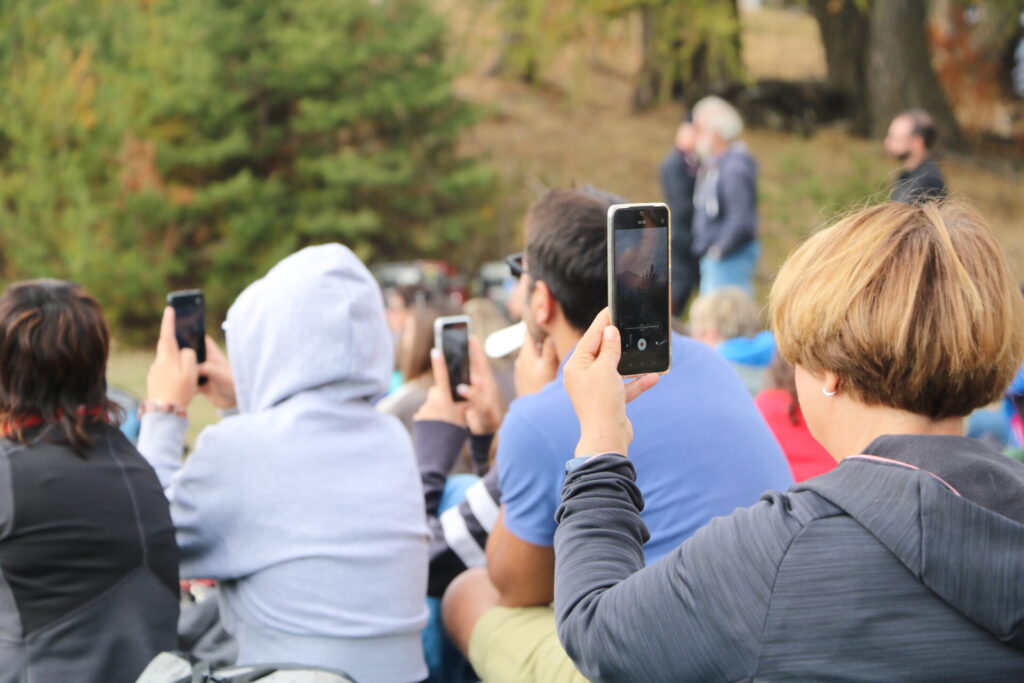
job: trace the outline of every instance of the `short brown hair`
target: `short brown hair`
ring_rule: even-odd
[[[839,376],[845,388],[865,403],[892,407],[936,419],[964,416],[998,398],[1005,391],[1024,358],[1024,302],[1006,258],[983,218],[972,208],[958,201],[915,206],[891,202],[864,209],[815,234],[792,254],[777,276],[771,295],[771,317],[780,352],[793,363],[813,372],[829,371]]]
[[[531,277],[545,282],[569,323],[578,330],[586,330],[600,311],[607,306],[607,210],[615,201],[614,197],[589,188],[551,190],[530,208],[526,221],[526,248],[527,266]]]
[[[28,421],[36,420],[57,426],[60,439],[80,454],[92,443],[87,426],[108,419],[112,406],[106,395],[106,373],[109,345],[109,332],[100,304],[83,289],[73,283],[55,280],[34,280],[12,284],[0,298],[0,419],[7,438],[20,443],[26,442],[25,429]]]

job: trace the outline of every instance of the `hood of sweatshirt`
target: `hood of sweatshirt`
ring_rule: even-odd
[[[848,457],[834,471],[798,485],[794,490],[810,489],[842,509],[884,544],[920,581],[952,607],[1005,644],[1024,650],[1024,466],[968,438],[939,436],[883,436],[864,449],[867,456]]]
[[[369,271],[349,249],[337,243],[304,248],[276,264],[265,276],[245,288],[228,311],[226,326],[227,346],[235,382],[240,413],[262,412],[300,393],[314,389],[326,392],[338,402],[376,397],[387,391],[393,366],[393,344],[386,324],[382,293]]]

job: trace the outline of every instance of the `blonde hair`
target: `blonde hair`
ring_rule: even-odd
[[[829,371],[839,376],[846,390],[865,403],[888,406],[937,419],[964,416],[998,398],[1006,389],[1024,358],[1024,301],[1004,253],[980,214],[960,201],[914,205],[888,203],[866,208],[813,235],[790,256],[779,273],[771,293],[771,318],[781,354],[791,362],[813,372]]]
[[[749,337],[759,332],[761,328],[759,308],[752,298],[741,287],[731,286],[698,297],[690,308],[690,322],[691,332],[696,336],[711,329],[724,340],[740,337]]]

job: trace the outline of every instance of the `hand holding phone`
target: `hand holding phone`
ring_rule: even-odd
[[[622,204],[610,207],[608,213],[608,296],[611,322],[620,331],[622,352],[618,368],[621,376],[632,376],[650,373],[667,373],[671,365],[670,289],[671,285],[670,242],[670,214],[666,204]]]
[[[443,355],[449,378],[450,390],[453,401],[465,401],[456,388],[460,385],[470,385],[469,348],[469,341],[471,329],[470,317],[463,315],[441,317],[437,318],[434,325],[435,335],[435,348],[440,349]]]
[[[198,389],[198,365],[194,355],[190,353],[183,353],[175,337],[175,316],[173,308],[169,307],[164,310],[155,358],[149,369],[147,377],[147,398],[152,401],[166,405],[172,404],[182,409],[188,406]]]
[[[659,378],[657,374],[645,374],[630,382],[624,383],[618,369],[621,358],[620,335],[616,327],[611,326],[609,313],[606,309],[601,311],[576,346],[564,369],[564,384],[580,424],[580,437],[576,451],[577,456],[599,453],[616,453],[625,456],[633,436],[632,426],[626,412],[626,404],[657,383]]]
[[[201,364],[206,361],[205,322],[205,301],[202,291],[197,289],[173,291],[167,297],[167,303],[175,311],[175,334],[179,348],[191,348],[196,352],[197,363]],[[199,386],[205,384],[207,377],[200,377],[198,381]]]

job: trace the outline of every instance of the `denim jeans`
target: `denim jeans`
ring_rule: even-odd
[[[700,294],[704,295],[731,286],[737,286],[743,289],[753,296],[753,278],[760,255],[761,249],[759,242],[753,241],[731,252],[720,259],[716,259],[707,254],[701,258],[700,267]]]

